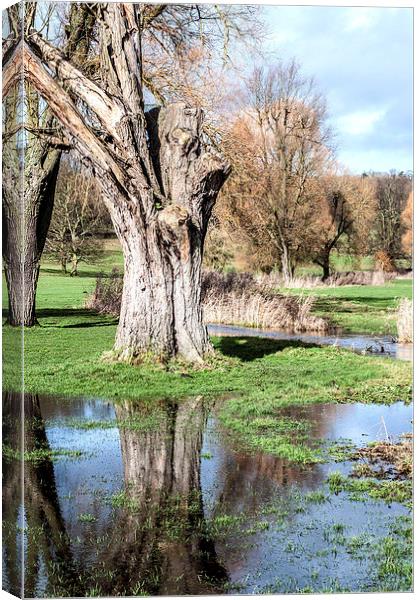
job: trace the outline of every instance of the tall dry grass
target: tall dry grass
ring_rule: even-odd
[[[326,320],[311,313],[315,298],[308,296],[304,297],[290,296],[281,296],[274,294],[268,294],[254,289],[246,291],[231,291],[220,295],[216,293],[209,294],[203,302],[204,320],[208,323],[228,324],[267,329],[280,329],[292,332],[326,332],[331,328]]]
[[[321,277],[317,276],[296,276],[290,281],[286,283],[282,281],[278,287],[286,287],[292,289],[312,289],[318,287],[336,287],[350,285],[371,285],[375,286],[382,285],[398,276],[397,272],[386,272],[379,270],[377,271],[355,271],[336,273],[332,274],[326,281],[322,281]]]
[[[96,284],[93,293],[86,301],[86,307],[96,311],[101,314],[106,314],[118,317],[120,313],[123,284],[123,274],[119,269],[114,268],[109,275],[100,275],[96,280]]]
[[[412,301],[404,297],[400,302],[398,307],[397,314],[397,324],[398,342],[407,343],[413,342],[413,305]]]
[[[312,313],[314,298],[299,296],[282,296],[271,292],[271,282],[260,282],[250,273],[229,273],[225,274],[213,271],[208,271],[203,273],[201,290],[204,318],[205,322],[263,328],[281,329],[293,332],[326,332],[330,330],[329,322],[325,319],[317,316]],[[100,313],[119,316],[122,292],[122,273],[115,269],[108,277],[102,276],[97,278],[95,289],[86,306]]]

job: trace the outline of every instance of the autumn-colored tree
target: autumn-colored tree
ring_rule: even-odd
[[[338,249],[340,244],[345,240],[347,248],[351,249],[355,254],[361,254],[367,251],[369,232],[373,224],[376,212],[375,186],[372,181],[364,178],[335,172],[324,176],[316,180],[313,184],[316,194],[316,201],[313,207],[316,216],[312,224],[312,240],[311,245],[313,261],[322,267],[323,273],[322,279],[326,280],[331,274],[330,265],[330,257],[333,250]]]
[[[281,267],[285,281],[289,281],[294,273],[296,263],[305,259],[309,250],[310,241],[307,237],[313,217],[314,196],[311,180],[324,172],[331,155],[331,135],[326,123],[326,111],[324,99],[316,90],[313,80],[303,76],[298,65],[292,61],[286,65],[281,63],[269,69],[257,68],[245,83],[244,104],[228,134],[225,145],[233,170],[233,174],[223,193],[223,203],[228,206],[232,226],[248,240],[254,254],[260,258],[260,263],[274,264]]]
[[[405,254],[409,257],[411,257],[413,252],[413,193],[412,190],[409,194],[407,201],[406,206],[402,214],[402,225],[404,229],[404,233],[402,239],[402,248]]]
[[[377,253],[380,253],[382,263],[387,265],[387,269],[395,270],[396,266],[395,261],[402,257],[402,238],[403,230],[402,217],[412,185],[411,177],[404,173],[398,173],[392,171],[383,175],[375,175],[377,195],[377,214],[375,232],[375,246]]]

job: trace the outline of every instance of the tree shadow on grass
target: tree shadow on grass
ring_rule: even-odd
[[[76,329],[80,328],[99,327],[113,326],[117,324],[118,319],[107,315],[102,315],[90,309],[84,308],[70,309],[72,308],[52,309],[48,308],[37,311],[37,317],[41,327],[68,328],[72,328]]]
[[[235,357],[247,362],[272,354],[283,351],[287,348],[315,348],[320,346],[312,343],[307,343],[297,340],[277,340],[248,336],[232,337],[227,336],[214,339],[214,344],[225,356]]]
[[[41,267],[40,272],[43,274],[49,274],[72,280],[75,280],[85,278],[95,278],[99,277],[106,278],[110,278],[111,274],[110,271],[104,271],[99,268],[96,270],[91,270],[85,271],[83,270],[79,271],[77,276],[71,277],[69,273],[65,274],[57,269],[45,267]]]
[[[118,318],[100,314],[87,308],[45,308],[36,311],[36,315],[39,327],[48,328],[82,328],[108,326],[113,326],[117,324]],[[3,318],[8,318],[8,310],[4,308],[2,312]]]

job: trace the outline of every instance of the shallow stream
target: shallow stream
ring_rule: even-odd
[[[304,591],[367,591],[377,586],[373,562],[377,541],[388,535],[398,518],[403,519],[410,512],[402,504],[369,499],[354,502],[345,491],[334,495],[324,481],[332,471],[350,473],[350,461],[316,464],[303,468],[271,455],[250,453],[238,448],[217,421],[217,405],[196,397],[179,402],[165,400],[157,408],[141,403],[29,396],[25,396],[25,510],[20,497],[21,469],[18,461],[6,456],[4,463],[4,494],[3,583],[11,593],[20,593],[19,559],[23,539],[26,597],[239,593],[280,593]],[[375,440],[393,438],[412,430],[412,407],[399,402],[391,406],[353,404],[339,405],[328,404],[294,408],[287,413],[294,419],[307,419],[311,439],[329,443],[350,441],[359,447]],[[15,450],[21,445],[18,395],[6,394],[3,401],[4,443]]]
[[[252,328],[246,327],[226,325],[210,324],[208,328],[210,335],[219,336],[251,336],[282,340],[296,340],[312,344],[325,345],[334,345],[346,348],[359,353],[364,353],[370,355],[388,356],[392,358],[409,361],[413,361],[413,344],[404,344],[395,342],[393,336],[340,333],[336,335],[327,335],[312,333],[290,333],[277,330]]]

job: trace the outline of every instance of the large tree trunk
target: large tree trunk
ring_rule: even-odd
[[[124,253],[124,282],[119,323],[114,348],[114,357],[119,360],[133,362],[152,354],[163,360],[173,356],[180,356],[189,361],[199,362],[212,349],[203,319],[201,300],[201,271],[203,247],[208,223],[217,194],[228,173],[226,167],[213,162],[213,157],[200,152],[202,117],[201,111],[187,108],[180,103],[163,109],[153,109],[147,116],[153,163],[165,197],[172,201],[157,211],[155,217],[145,224],[143,219],[123,197],[109,199],[108,206]]]
[[[207,333],[203,324],[200,300],[200,287],[202,252],[209,219],[218,193],[229,173],[229,167],[208,143],[204,133],[202,110],[179,103],[145,113],[142,86],[141,34],[143,5],[123,3],[100,5],[101,87],[68,62],[62,54],[32,30],[26,40],[23,55],[25,74],[48,103],[51,110],[66,128],[69,138],[85,160],[90,161],[102,187],[103,194],[124,253],[125,276],[120,319],[113,354],[116,359],[137,362],[151,352],[161,357],[179,356],[192,361],[201,361],[210,348]],[[99,119],[102,133],[97,135],[74,104],[66,88],[89,106]],[[41,63],[39,57],[54,71],[55,80]]]
[[[32,326],[36,323],[35,310],[35,301],[41,256],[43,251],[51,217],[56,183],[61,152],[49,152],[48,160],[43,169],[39,164],[36,174],[31,172],[31,180],[25,175],[25,188],[23,192],[23,200],[17,197],[16,190],[20,189],[22,185],[17,184],[17,188],[13,189],[16,183],[13,177],[7,177],[3,184],[3,253],[4,265],[8,294],[8,323],[13,326]]]
[[[150,352],[163,359],[178,354],[190,361],[199,360],[210,348],[209,338],[203,320],[200,300],[201,278],[202,244],[200,237],[193,235],[191,224],[184,209],[178,206],[171,206],[160,213],[159,218],[146,232],[144,237],[140,236],[134,219],[124,218],[124,229],[118,227],[124,255],[124,282],[120,317],[115,344],[115,351],[121,360],[134,360]]]

